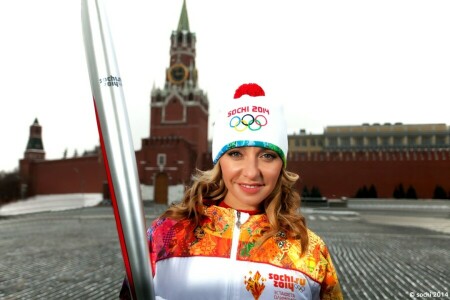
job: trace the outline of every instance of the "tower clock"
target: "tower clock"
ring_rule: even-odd
[[[179,63],[174,65],[169,68],[168,73],[168,78],[171,83],[176,84],[182,84],[188,77],[188,71],[187,67],[183,64]]]

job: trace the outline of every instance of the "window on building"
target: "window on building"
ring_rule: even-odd
[[[359,147],[363,147],[364,145],[364,141],[362,137],[357,137],[354,139],[355,145],[355,146]]]
[[[432,140],[431,136],[422,136],[422,140],[421,144],[424,146],[430,146],[432,144]]]
[[[413,136],[409,136],[407,140],[409,146],[415,146],[417,143],[417,137]]]
[[[162,167],[164,167],[166,164],[166,154],[164,153],[158,153],[157,156],[157,166]]]
[[[399,136],[395,137],[394,138],[394,145],[397,146],[402,146],[403,144],[403,137],[397,137]]]
[[[445,145],[445,136],[436,136],[436,145]]]
[[[348,137],[343,137],[340,139],[341,145],[341,146],[345,147],[349,147],[350,145],[350,138]]]
[[[381,140],[382,146],[389,146],[389,137],[382,137]]]
[[[328,139],[328,145],[331,147],[336,147],[337,145],[337,138],[333,137],[329,138]]]

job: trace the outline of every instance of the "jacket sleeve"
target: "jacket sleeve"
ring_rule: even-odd
[[[323,245],[322,254],[326,261],[325,270],[325,276],[322,282],[321,287],[320,300],[343,300],[343,296],[337,274],[332,261],[331,256],[326,245]]]

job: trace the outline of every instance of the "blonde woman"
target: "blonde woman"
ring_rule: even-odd
[[[212,152],[214,167],[207,171],[198,171],[180,203],[172,206],[152,224],[148,231],[149,246],[156,294],[158,299],[240,299],[343,299],[337,275],[328,250],[321,238],[307,228],[305,221],[299,210],[300,198],[293,186],[299,176],[286,170],[287,140],[287,130],[281,106],[266,96],[262,88],[256,84],[244,84],[237,89],[233,99],[229,99],[215,121]],[[125,280],[122,299],[126,299],[127,289]]]

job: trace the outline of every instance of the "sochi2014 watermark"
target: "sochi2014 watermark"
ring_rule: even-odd
[[[409,296],[412,298],[416,298],[420,299],[421,298],[435,298],[442,299],[449,298],[450,293],[447,291],[442,291],[444,292],[438,291],[425,291],[423,292],[409,292]]]

